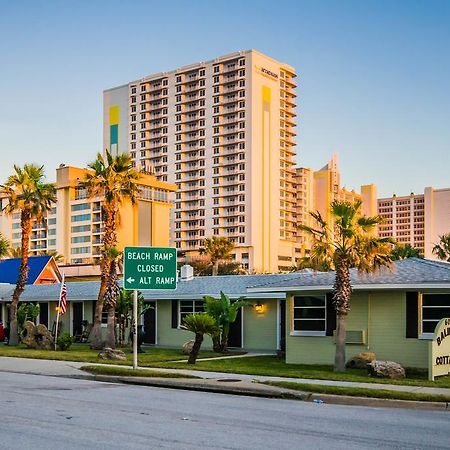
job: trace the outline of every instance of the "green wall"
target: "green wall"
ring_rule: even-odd
[[[346,344],[346,355],[348,359],[362,351],[373,351],[379,360],[389,360],[397,362],[407,367],[428,368],[428,340],[406,339],[405,335],[406,323],[406,297],[405,292],[388,291],[375,293],[356,293],[352,296],[351,309],[347,321],[347,330],[367,330],[367,341],[365,345]],[[286,342],[286,363],[323,364],[333,364],[334,360],[335,348],[333,337],[329,336],[291,336],[292,295],[287,301]]]
[[[243,318],[244,328],[244,348],[247,350],[270,351],[277,351],[277,331],[278,327],[277,318],[277,300],[260,300],[264,307],[264,312],[261,314],[256,313],[252,306],[244,308]]]

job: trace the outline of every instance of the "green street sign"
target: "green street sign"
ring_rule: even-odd
[[[176,248],[136,247],[124,247],[124,288],[128,290],[147,290],[151,289],[160,290],[174,290],[177,286],[177,253]]]

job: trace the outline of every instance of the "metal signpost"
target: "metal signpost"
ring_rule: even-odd
[[[138,303],[138,290],[174,290],[177,286],[177,252],[175,248],[143,247],[124,247],[123,281],[125,290],[134,290],[133,301],[133,320],[132,324],[133,342],[133,368],[137,369],[137,352],[138,346],[137,325]]]

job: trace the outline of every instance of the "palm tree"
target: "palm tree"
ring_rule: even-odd
[[[218,275],[219,265],[221,261],[227,261],[231,260],[231,251],[233,250],[234,246],[233,242],[229,239],[224,237],[213,237],[204,239],[204,252],[208,255],[213,266],[212,275],[217,276]]]
[[[102,211],[105,230],[104,232],[101,259],[101,283],[95,308],[94,323],[90,338],[92,349],[102,349],[101,321],[104,299],[110,273],[110,260],[108,256],[108,250],[117,246],[117,230],[119,222],[119,207],[126,198],[134,204],[139,190],[138,181],[140,177],[139,173],[133,168],[130,156],[126,154],[120,154],[113,157],[110,152],[106,150],[105,157],[98,153],[96,160],[88,166],[90,170],[86,175],[84,180],[80,182],[80,187],[86,188],[89,197],[103,197]]]
[[[250,306],[250,302],[240,299],[232,302],[228,296],[222,292],[220,292],[220,300],[210,296],[204,296],[205,306],[205,312],[209,315],[214,318],[219,328],[217,335],[212,336],[214,351],[221,352],[228,352],[228,337],[230,329],[230,325],[235,322],[239,309],[245,306]]]
[[[0,233],[0,258],[5,258],[3,257],[8,256],[10,249],[10,244],[8,240]]]
[[[56,201],[56,188],[54,184],[45,182],[44,167],[31,164],[25,164],[23,168],[15,165],[14,172],[0,188],[7,196],[8,202],[4,209],[6,213],[11,214],[15,212],[20,212],[20,219],[22,235],[21,240],[21,261],[17,283],[13,294],[10,309],[10,345],[18,345],[17,310],[20,297],[25,288],[28,278],[28,274],[29,268],[28,264],[29,242],[32,229],[32,223],[34,219],[38,220],[42,220],[47,212],[50,211]]]
[[[392,260],[400,260],[408,258],[423,258],[420,250],[414,247],[409,244],[403,244],[396,242],[392,250],[391,256]]]
[[[182,328],[195,334],[195,341],[189,356],[188,364],[195,364],[205,334],[212,336],[217,333],[218,327],[215,319],[207,314],[191,314],[184,317]]]
[[[20,247],[14,247],[10,248],[8,255],[12,258],[21,258],[22,254],[22,248]]]
[[[439,237],[439,242],[435,244],[432,250],[433,254],[434,254],[441,260],[450,262],[450,233],[447,233],[440,236]]]
[[[340,372],[345,371],[346,318],[350,309],[350,302],[352,291],[350,276],[350,268],[356,268],[361,272],[370,273],[382,267],[391,265],[391,254],[392,242],[390,238],[379,238],[375,235],[374,231],[381,218],[377,216],[373,217],[366,217],[361,215],[361,202],[333,201],[330,205],[333,225],[332,230],[330,227],[318,212],[310,214],[317,223],[317,228],[301,225],[301,229],[310,234],[313,239],[313,243],[309,259],[311,268],[321,270],[335,270],[335,279],[333,287],[333,301],[337,315],[336,348],[334,370]]]
[[[120,290],[118,283],[118,268],[119,258],[121,254],[115,247],[112,247],[107,250],[105,254],[108,259],[109,269],[107,284],[104,296],[104,306],[106,306],[108,311],[107,322],[107,333],[106,346],[110,348],[115,348],[116,339],[115,332],[115,328],[116,322],[115,317],[116,305]]]

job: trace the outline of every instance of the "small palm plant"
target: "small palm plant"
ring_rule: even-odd
[[[317,223],[317,229],[303,224],[300,228],[310,234],[314,238],[310,256],[304,259],[303,267],[308,266],[314,269],[324,271],[335,270],[335,279],[333,287],[333,302],[336,310],[337,320],[335,365],[334,370],[338,372],[345,371],[346,320],[350,307],[350,302],[352,291],[350,276],[350,268],[356,268],[361,272],[370,273],[382,267],[391,265],[392,240],[388,238],[378,238],[375,233],[376,226],[381,221],[380,217],[366,217],[361,214],[361,202],[333,201],[330,206],[333,226],[329,225],[318,212],[310,214]]]
[[[432,250],[433,254],[437,256],[438,259],[445,261],[450,262],[450,233],[446,233],[441,236],[439,236],[439,242],[435,244]]]
[[[181,328],[194,333],[195,335],[195,341],[189,356],[188,364],[195,364],[204,338],[204,334],[212,336],[218,332],[218,326],[214,318],[207,314],[190,314],[185,317],[181,326]]]

